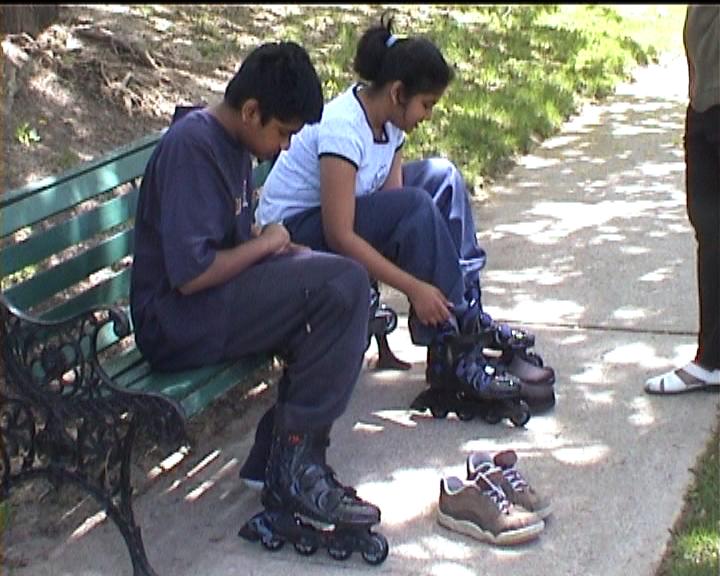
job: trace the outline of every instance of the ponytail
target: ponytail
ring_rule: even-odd
[[[410,98],[419,93],[443,91],[454,77],[453,69],[448,65],[438,48],[429,40],[421,37],[401,38],[394,35],[392,30],[393,18],[385,19],[385,13],[381,18],[380,23],[366,30],[358,43],[353,65],[355,71],[361,79],[369,83],[373,88],[378,89],[390,82],[401,80],[405,90],[405,97]]]

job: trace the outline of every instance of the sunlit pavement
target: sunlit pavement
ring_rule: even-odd
[[[647,396],[642,389],[646,377],[689,361],[694,354],[697,323],[694,240],[685,212],[682,136],[687,78],[682,59],[641,70],[639,82],[623,86],[607,103],[586,106],[559,134],[519,160],[514,171],[491,187],[488,201],[475,204],[479,237],[489,256],[483,276],[483,301],[494,318],[525,327],[536,334],[538,352],[557,372],[557,408],[532,418],[525,428],[448,419],[438,420],[406,409],[424,386],[424,350],[411,345],[406,328],[406,303],[394,292],[383,293],[403,316],[389,341],[397,356],[414,363],[410,373],[364,371],[348,410],[335,426],[328,458],[341,478],[382,509],[381,531],[390,541],[390,556],[380,567],[370,567],[357,554],[343,563],[332,559],[322,550],[310,557],[299,556],[289,545],[274,554],[236,537],[239,526],[260,508],[259,496],[238,483],[237,471],[250,446],[254,426],[275,391],[258,398],[242,422],[229,422],[224,432],[168,468],[135,504],[151,563],[161,575],[435,574],[444,576],[495,575],[654,575],[692,475],[690,471],[717,417],[718,394],[700,393],[669,398]],[[501,549],[446,530],[434,520],[442,475],[464,475],[464,460],[471,451],[508,449],[519,453],[519,467],[535,488],[551,497],[555,509],[539,539],[528,545]],[[121,575],[132,573],[125,547],[114,525],[106,521],[93,528],[89,523],[69,538],[10,544],[13,554],[38,550],[41,556],[13,575]]]

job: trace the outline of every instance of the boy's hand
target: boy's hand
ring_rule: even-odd
[[[302,244],[298,244],[291,241],[288,247],[288,251],[297,253],[300,252],[311,251],[310,247]]]
[[[267,244],[269,253],[277,253],[286,251],[291,246],[290,236],[286,228],[281,223],[272,223],[262,227],[260,234],[260,238],[264,239]]]
[[[411,292],[407,295],[420,322],[427,325],[434,326],[450,319],[452,303],[448,301],[443,292],[433,285],[419,280],[414,286]]]

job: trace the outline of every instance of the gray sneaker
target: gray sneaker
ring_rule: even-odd
[[[467,481],[453,476],[442,479],[440,483],[440,493],[437,519],[438,523],[446,528],[469,536],[478,540],[498,545],[510,545],[521,544],[537,538],[544,528],[544,521],[535,514],[513,506],[497,483],[502,480],[502,471],[498,468],[485,473],[479,471],[475,481]]]
[[[543,519],[551,514],[552,508],[548,499],[541,496],[536,491],[526,480],[515,467],[517,460],[517,454],[512,450],[507,450],[496,453],[494,457],[487,452],[475,452],[470,454],[466,463],[468,480],[472,481],[479,473],[498,468],[502,469],[502,479],[499,485],[513,504],[533,513]]]

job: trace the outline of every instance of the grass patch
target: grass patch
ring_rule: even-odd
[[[461,168],[471,190],[504,170],[513,156],[527,152],[533,144],[551,135],[587,100],[601,99],[612,93],[617,83],[629,79],[632,68],[656,60],[661,52],[669,49],[666,37],[673,26],[683,27],[673,7],[635,6],[633,11],[613,6],[579,5],[496,5],[474,6],[450,5],[349,5],[306,7],[279,6],[263,15],[275,34],[263,39],[295,39],[309,50],[322,81],[327,101],[353,82],[352,62],[359,36],[387,10],[394,16],[398,36],[423,34],[433,39],[456,70],[456,78],[434,110],[433,119],[421,125],[408,139],[405,149],[407,158],[437,155],[451,158]],[[232,21],[235,13],[227,8],[222,17]],[[195,15],[195,22],[204,22],[203,16]]]
[[[672,538],[656,576],[717,576],[720,572],[720,423],[716,423],[715,428],[705,451],[698,461],[697,467],[692,470],[695,477],[692,487],[687,494],[683,512],[672,532]]]

